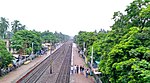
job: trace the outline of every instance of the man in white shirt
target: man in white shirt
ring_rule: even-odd
[[[74,72],[77,73],[77,66],[75,64],[74,68]]]
[[[73,66],[71,66],[71,74],[73,74],[73,70],[74,70]]]

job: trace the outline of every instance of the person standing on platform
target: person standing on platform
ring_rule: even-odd
[[[89,70],[87,68],[86,73],[86,78],[88,78]]]
[[[79,70],[80,68],[80,73],[82,73],[82,66],[80,64]]]
[[[77,64],[76,71],[77,69],[77,75],[79,72],[79,66]]]
[[[74,73],[77,73],[77,67],[78,66],[74,65]]]
[[[82,69],[83,75],[84,73],[84,67],[83,65]]]
[[[71,74],[73,74],[74,69],[72,65],[71,68]]]

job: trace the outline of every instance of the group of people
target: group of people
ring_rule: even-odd
[[[89,70],[90,69],[85,69],[84,66],[79,65],[81,66],[77,65],[73,65],[75,66],[71,66],[71,74],[83,74],[83,76],[85,71],[85,75],[87,79],[88,78]]]

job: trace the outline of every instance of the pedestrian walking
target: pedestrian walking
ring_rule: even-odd
[[[83,55],[82,49],[79,54],[79,57]]]
[[[86,73],[86,78],[88,78],[89,70],[87,68]]]
[[[71,68],[71,74],[73,74],[74,69],[72,65]]]
[[[77,69],[77,75],[79,72],[79,66],[77,64],[76,71]]]
[[[82,73],[82,66],[80,64],[80,73]]]
[[[78,66],[74,65],[74,73],[77,73],[77,67]]]
[[[82,72],[85,72],[84,71],[84,65],[82,68]],[[84,74],[85,73],[83,73],[83,74]]]
[[[90,69],[90,76],[92,76],[92,69]]]

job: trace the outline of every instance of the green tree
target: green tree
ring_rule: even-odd
[[[0,50],[1,48],[0,53],[0,77],[1,75],[1,69],[4,68],[8,67],[8,63],[9,64],[12,62],[13,58],[12,54],[11,54],[7,51],[6,46],[4,42],[5,41],[0,40]]]
[[[55,43],[56,41],[56,37],[55,36],[52,32],[46,31],[42,33],[41,32],[41,36],[44,41],[44,42],[49,43]]]
[[[20,21],[16,20],[15,20],[11,23],[12,27],[12,30],[10,30],[14,33],[15,33],[20,30],[25,30],[26,28],[26,26],[21,24]]]
[[[83,46],[85,46],[85,48],[89,48],[90,44],[91,46],[96,39],[97,41],[96,34],[95,32],[92,32],[80,31],[77,36],[73,37],[75,38],[75,41],[83,51]],[[84,44],[86,45],[83,45]]]
[[[94,60],[100,60],[99,69],[102,73],[101,80],[105,83],[149,83],[150,77],[150,62],[149,64],[150,56],[150,5],[149,0],[135,0],[125,9],[126,14],[120,13],[122,12],[115,12],[113,18],[113,20],[116,22],[111,26],[112,30],[105,33],[100,32],[99,34],[96,34],[96,40],[88,41],[89,42],[95,42],[88,45],[88,56],[90,56],[91,52],[91,46],[95,47],[94,48]],[[78,32],[80,33],[73,38],[80,47],[84,46],[82,42],[86,42],[86,40],[88,40],[93,36],[88,36],[86,32]]]
[[[93,59],[95,61],[100,61],[100,58],[102,57],[98,57],[102,55],[102,53],[101,53],[104,48],[106,45],[106,43],[105,45],[103,41],[105,40],[107,33],[107,31],[103,30],[102,30],[98,32],[96,36],[97,38],[97,40],[93,40],[94,44],[93,42],[92,46],[90,46],[90,48],[88,50],[88,56],[90,61],[91,51],[92,51],[91,47],[93,46],[94,50],[93,51],[93,56],[94,54]],[[102,46],[103,44],[103,48],[99,48]]]
[[[100,42],[100,50],[101,48],[103,49],[99,51],[101,55],[99,56],[101,57],[99,67],[100,71],[105,75],[101,76],[106,79],[104,81],[108,82],[109,81],[113,83],[128,83],[126,82],[133,83],[142,83],[140,82],[148,83],[149,77],[150,76],[146,75],[144,71],[145,71],[148,73],[150,72],[149,69],[149,64],[148,60],[149,54],[149,29],[149,15],[150,17],[149,10],[149,2],[146,0],[135,0],[129,5],[125,11],[127,12],[127,15],[123,15],[121,12],[115,12],[114,14],[114,18],[113,18],[115,21],[114,25],[112,27],[112,31],[110,31],[107,35],[107,36],[101,44]],[[133,69],[138,66],[137,70]],[[139,65],[143,68],[141,68],[137,65]],[[105,44],[105,46],[101,46],[104,44]],[[144,62],[144,64],[140,64],[143,62]],[[137,26],[138,27],[133,27],[133,26]],[[134,28],[129,28],[132,27]],[[143,66],[146,65],[148,66]]]
[[[44,42],[48,43],[52,43],[54,46],[55,43],[62,42],[69,40],[70,37],[67,35],[65,35],[61,33],[56,33],[58,32],[53,33],[48,30],[43,32],[42,31],[41,36]]]
[[[0,19],[0,35],[2,39],[4,37],[5,33],[9,27],[9,23],[6,18],[2,17]]]
[[[150,45],[146,44],[145,43],[145,42],[149,43],[149,38],[145,37],[146,38],[141,37],[144,35],[149,37],[150,35],[149,33],[145,34],[144,31],[149,32],[150,28],[149,29],[145,28],[143,28],[144,32],[142,33],[140,32],[140,28],[134,27],[129,29],[131,30],[130,31],[122,37],[120,43],[115,45],[112,49],[108,54],[108,57],[106,62],[107,66],[105,66],[105,73],[110,75],[110,80],[111,82],[115,82],[120,83],[120,82],[124,83],[129,82],[133,83],[132,82],[140,83],[142,82],[147,83],[150,78],[148,75],[145,75],[145,72],[141,72],[143,71],[150,72],[150,63],[148,62],[150,57],[149,56],[150,48],[147,47]],[[103,65],[101,64],[100,64],[101,66]],[[144,64],[141,64],[142,63]]]
[[[35,53],[37,50],[40,50],[42,42],[42,40],[39,33],[34,31],[22,30],[17,32],[16,32],[13,36],[11,40],[12,42],[12,43],[11,47],[17,50],[19,50],[17,51],[21,54],[29,54],[32,52],[30,50],[32,46],[32,42],[34,45],[33,49]]]
[[[54,36],[55,34],[56,40],[56,42],[62,42],[66,41],[70,39],[70,36],[60,33],[62,32],[59,33],[55,31]]]

